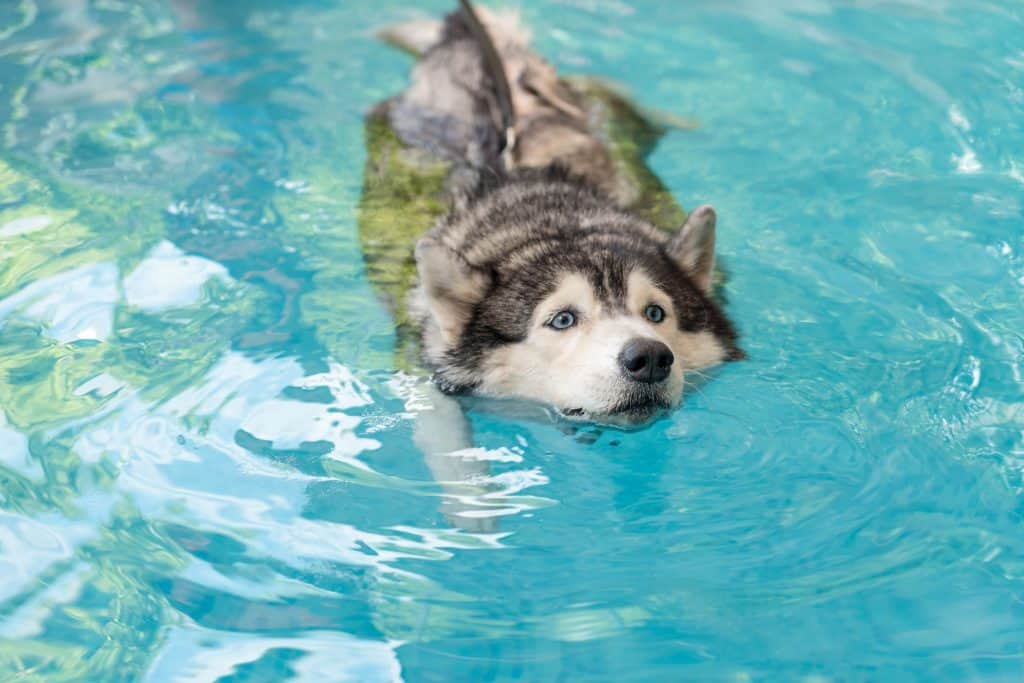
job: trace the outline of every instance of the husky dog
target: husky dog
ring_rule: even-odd
[[[415,275],[388,269],[386,256],[400,249],[396,229],[385,221],[416,222],[410,216],[392,214],[362,221],[370,276],[388,281],[401,324],[418,339],[420,353],[444,393],[525,399],[555,408],[565,418],[625,426],[641,424],[680,402],[689,372],[743,357],[734,329],[716,300],[713,285],[716,212],[708,205],[694,210],[687,219],[643,162],[657,128],[611,90],[566,81],[530,47],[527,34],[511,16],[479,10],[477,15],[466,5],[440,23],[419,22],[388,30],[385,37],[420,56],[407,90],[378,107],[370,117],[377,144],[392,147],[369,166],[397,164],[405,175],[377,200],[394,201],[396,189],[412,211],[427,209],[443,193],[451,206],[415,244]],[[374,206],[374,187],[368,186],[363,212]],[[417,191],[435,198],[427,200],[409,199]],[[410,169],[419,169],[419,180],[410,180]],[[411,289],[404,309],[402,288]]]

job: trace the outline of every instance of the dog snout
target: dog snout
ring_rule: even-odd
[[[627,343],[619,355],[619,362],[626,375],[635,381],[646,383],[654,383],[663,381],[669,374],[674,360],[674,356],[670,349],[662,342],[649,339],[634,339]]]

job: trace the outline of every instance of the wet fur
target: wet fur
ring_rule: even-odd
[[[440,339],[429,301],[439,296],[421,287],[413,292],[413,310],[425,332],[424,352],[447,390],[468,391],[479,388],[486,357],[493,349],[526,340],[537,304],[550,295],[565,273],[580,273],[608,308],[625,310],[628,276],[636,270],[647,274],[669,297],[677,314],[678,330],[691,333],[707,331],[721,342],[724,360],[741,357],[733,327],[708,292],[702,291],[682,269],[670,252],[671,236],[624,211],[558,165],[539,170],[529,168],[497,181],[483,182],[463,208],[448,215],[421,241],[420,252],[439,247],[474,279],[475,297],[458,333],[451,339]]]
[[[423,355],[445,392],[526,398],[556,406],[567,416],[601,420],[622,413],[641,421],[654,409],[677,404],[687,371],[742,357],[734,329],[712,294],[715,216],[710,207],[699,208],[675,234],[665,232],[628,211],[631,189],[618,172],[602,140],[589,130],[581,99],[528,44],[528,37],[510,17],[480,12],[503,60],[517,115],[513,170],[506,170],[502,162],[504,136],[493,83],[461,13],[452,13],[438,31],[419,26],[404,43],[422,54],[407,90],[388,104],[387,116],[404,144],[430,152],[453,163],[448,183],[453,208],[416,245],[419,282],[410,294],[409,309],[421,331]],[[668,345],[678,360],[663,387],[641,386],[625,381],[615,359],[616,346],[638,337],[656,339]],[[545,325],[545,306],[564,299],[569,307],[574,300],[586,300],[584,321],[570,334],[554,335]],[[658,325],[643,319],[644,306],[656,301],[668,308],[670,318]],[[424,35],[437,37],[437,42],[426,46]],[[570,344],[581,357],[566,355]]]

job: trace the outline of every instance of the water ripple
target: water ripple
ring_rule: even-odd
[[[1019,677],[1024,571],[1024,399],[1022,169],[1021,11],[1011,3],[786,1],[676,4],[587,0],[523,4],[538,44],[560,67],[627,83],[643,106],[701,122],[664,135],[650,163],[685,205],[716,203],[726,295],[750,357],[695,384],[681,409],[640,431],[568,426],[523,406],[474,404],[468,418],[472,442],[431,460],[416,433],[433,406],[424,382],[395,352],[394,322],[367,280],[355,226],[364,160],[362,114],[405,84],[409,62],[371,40],[375,27],[411,17],[408,3],[204,3],[182,0],[136,4],[18,0],[0,7],[0,676],[31,680],[803,680],[1015,680]],[[436,15],[452,4],[432,0],[415,12]]]

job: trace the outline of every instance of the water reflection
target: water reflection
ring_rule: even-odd
[[[50,469],[49,478],[70,474],[78,480],[77,491],[63,500],[64,515],[29,518],[11,517],[6,524],[5,552],[19,558],[9,574],[8,598],[25,592],[41,575],[58,584],[73,583],[85,572],[95,584],[104,570],[75,559],[103,552],[104,536],[117,533],[124,552],[147,544],[130,530],[140,526],[161,538],[161,559],[156,568],[144,554],[131,559],[140,574],[135,581],[123,571],[118,600],[138,599],[156,589],[171,608],[202,627],[239,632],[334,628],[378,638],[396,626],[377,623],[379,603],[404,614],[407,587],[424,581],[405,570],[392,577],[396,560],[447,560],[454,549],[499,548],[497,540],[420,528],[406,522],[390,531],[375,532],[310,516],[311,498],[359,497],[358,487],[385,488],[390,499],[402,495],[427,498],[426,508],[436,506],[434,487],[418,481],[403,481],[374,472],[359,456],[378,447],[378,441],[357,435],[362,419],[352,412],[372,402],[369,391],[344,367],[331,363],[324,372],[310,375],[293,358],[254,359],[229,350],[212,364],[205,376],[177,394],[152,400],[112,368],[74,388],[74,394],[92,397],[101,407],[90,416],[55,430],[51,439],[68,442],[77,466],[63,473]],[[533,473],[511,471],[491,478],[486,496],[500,497],[503,506],[515,506],[519,492],[544,481]],[[45,592],[32,600],[37,622],[69,608]],[[519,461],[511,452],[478,449],[471,455],[481,460]],[[4,304],[32,321],[35,310],[16,307],[30,297]],[[63,317],[43,317],[44,330],[63,329]],[[25,438],[5,427],[4,438],[24,450]],[[293,646],[314,656],[302,666],[313,666],[320,645],[306,651],[300,638]],[[24,630],[25,614],[17,611],[10,616]],[[64,594],[73,605],[81,596],[70,592]],[[142,287],[138,290],[143,300],[152,300]],[[215,653],[196,655],[203,663]]]
[[[394,371],[392,324],[366,284],[353,222],[362,162],[361,110],[401,84],[409,64],[370,43],[369,28],[406,10],[346,3],[9,3],[0,8],[0,119],[4,121],[0,184],[0,675],[55,680],[487,680],[492,679],[653,680],[822,676],[855,681],[869,671],[927,679],[1012,678],[1019,666],[1021,543],[1023,310],[1016,139],[1021,51],[1003,34],[1013,13],[880,3],[800,3],[752,12],[751,2],[686,10],[590,1],[524,8],[528,15],[556,12],[559,27],[537,33],[556,59],[612,76],[651,56],[651,77],[632,76],[650,104],[703,120],[700,131],[666,137],[656,164],[680,197],[711,197],[727,208],[722,240],[731,265],[730,300],[750,342],[751,360],[690,395],[685,408],[641,433],[573,432],[502,408],[472,411],[472,443],[432,462],[422,459],[414,423],[427,409],[422,381]],[[621,13],[631,17],[614,41],[581,39],[586,29]],[[967,45],[973,34],[994,36],[983,46]],[[966,144],[979,166],[965,169]]]

